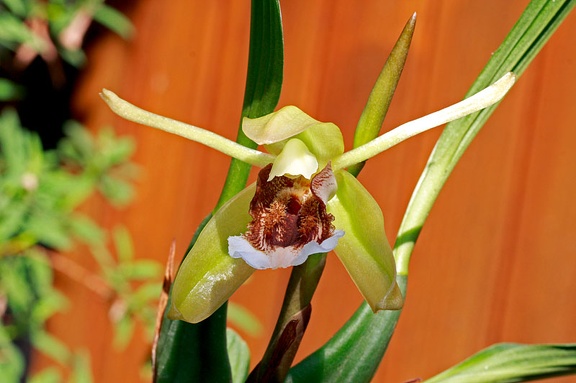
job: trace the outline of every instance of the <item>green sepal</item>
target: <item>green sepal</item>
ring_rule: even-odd
[[[335,251],[361,293],[374,312],[381,310],[393,310],[402,308],[403,299],[396,282],[396,267],[392,251],[385,234],[383,215],[379,206],[370,194],[355,177],[345,171],[340,171],[335,174],[338,185],[337,194],[328,202],[327,211],[336,217],[334,224],[337,229],[343,230],[345,234],[339,241]]]
[[[241,234],[246,231],[247,226],[251,219],[249,213],[249,206],[255,192],[255,183],[239,193],[219,209],[206,225],[200,234],[195,244],[190,250],[179,269],[173,285],[171,294],[172,302],[168,315],[169,319],[180,319],[194,324],[207,318],[221,306],[241,285],[255,271],[244,260],[232,258],[228,253],[228,237]]]
[[[309,149],[317,158],[322,168],[330,159],[342,154],[344,150],[344,144],[341,131],[335,124],[317,121],[295,106],[286,106],[275,112],[256,119],[244,118],[242,129],[247,136],[259,144],[264,145],[269,152],[276,155],[281,152],[286,142],[291,138],[297,138],[304,142]]]

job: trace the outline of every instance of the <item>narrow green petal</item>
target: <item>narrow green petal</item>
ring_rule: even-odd
[[[244,146],[210,131],[149,112],[142,109],[122,99],[110,90],[103,89],[100,95],[114,113],[128,120],[144,125],[168,132],[182,137],[205,145],[232,157],[255,166],[263,167],[270,163],[274,160],[274,156]]]
[[[243,132],[251,139],[261,145],[265,145],[268,151],[275,155],[280,153],[286,142],[291,138],[297,138],[304,142],[309,149],[318,159],[322,167],[331,159],[342,154],[344,150],[343,138],[339,128],[335,124],[317,121],[295,106],[286,106],[278,111],[256,119],[243,118]]]
[[[245,232],[251,218],[249,214],[249,204],[255,193],[255,183],[238,194],[219,209],[205,227],[180,267],[172,289],[172,306],[169,313],[170,319],[178,319],[193,323],[200,322],[209,316],[223,304],[242,284],[255,271],[244,260],[232,258],[228,253],[228,237]]]
[[[337,178],[338,188],[336,195],[328,203],[328,212],[335,216],[334,226],[338,229],[344,230],[345,234],[339,241],[335,251],[347,270],[356,285],[373,311],[400,309],[404,301],[396,282],[396,271],[394,258],[384,230],[384,219],[380,208],[374,199],[358,180],[346,171],[339,171],[335,173]]]
[[[409,138],[433,128],[458,119],[488,107],[500,101],[515,83],[516,76],[512,73],[508,72],[497,81],[481,91],[455,104],[420,118],[405,123],[396,128],[361,146],[355,148],[334,159],[332,165],[335,170],[348,167],[366,160],[376,155]]]

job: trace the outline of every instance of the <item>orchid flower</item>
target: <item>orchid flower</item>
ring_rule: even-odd
[[[249,186],[232,198],[217,211],[202,230],[180,267],[172,288],[172,304],[169,315],[172,319],[179,319],[194,323],[204,320],[222,305],[256,269],[271,269],[300,265],[312,254],[334,251],[373,311],[402,308],[403,299],[396,282],[396,268],[392,250],[385,234],[383,215],[376,201],[362,185],[346,168],[366,160],[412,136],[485,108],[499,101],[513,85],[516,76],[509,72],[495,83],[477,94],[449,107],[402,125],[357,148],[345,152],[342,135],[337,125],[317,121],[294,106],[288,106],[268,115],[254,119],[243,118],[242,129],[248,137],[265,148],[267,152],[250,149],[209,131],[147,112],[121,99],[111,91],[103,90],[102,97],[114,112],[129,120],[173,133],[206,145],[245,162],[262,168],[256,183]]]

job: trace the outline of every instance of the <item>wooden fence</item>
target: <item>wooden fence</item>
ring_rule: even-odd
[[[571,15],[503,102],[466,153],[441,194],[418,241],[412,261],[407,300],[398,328],[374,381],[401,382],[417,377],[429,377],[494,342],[576,342],[576,67],[576,15]],[[104,87],[150,111],[201,126],[233,139],[239,123],[247,61],[250,1],[144,0],[135,3],[129,14],[138,32],[130,42],[108,34],[89,50],[89,63],[76,93],[75,108],[79,117],[93,129],[109,124],[137,140],[136,160],[143,170],[135,203],[119,212],[95,200],[85,209],[109,227],[125,223],[135,239],[137,256],[165,261],[173,239],[180,258],[197,226],[215,204],[230,160],[220,153],[191,142],[121,120],[108,110],[97,94]],[[383,131],[460,100],[529,1],[394,1],[292,0],[282,2],[285,31],[285,77],[280,106],[295,104],[319,120],[335,122],[343,131],[347,147],[351,146],[353,129],[374,82],[406,20],[417,10],[418,21],[409,58]],[[142,364],[148,357],[147,340],[140,334],[124,352],[110,348],[111,328],[106,317],[109,307],[84,288],[61,276],[58,282],[74,302],[70,310],[51,321],[51,328],[73,345],[90,348],[96,382],[141,382]],[[383,208],[388,236],[392,242],[412,191],[441,130],[425,133],[370,160],[360,178]],[[361,303],[361,297],[336,257],[331,254],[313,306],[312,320],[297,358],[301,359],[325,342]],[[279,309],[289,270],[258,272],[232,299],[257,315],[266,327],[260,337],[247,337],[256,363],[262,354]],[[89,268],[81,253],[74,256]]]

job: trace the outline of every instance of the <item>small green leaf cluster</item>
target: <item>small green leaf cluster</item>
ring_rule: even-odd
[[[104,237],[100,229],[87,217],[74,210],[96,190],[100,190],[110,201],[123,204],[131,198],[133,191],[128,179],[134,175],[134,166],[125,163],[133,148],[133,143],[128,139],[115,137],[111,130],[104,130],[94,139],[81,127],[74,123],[67,128],[68,136],[62,140],[58,150],[44,151],[37,135],[21,128],[16,113],[5,109],[0,116],[0,256],[14,255],[38,245],[55,250],[69,250],[75,237],[89,243],[101,243]]]
[[[157,301],[161,289],[160,282],[161,268],[158,262],[145,259],[135,259],[133,244],[129,232],[123,227],[117,227],[112,231],[113,253],[103,243],[92,247],[92,253],[99,266],[102,279],[109,292],[109,298],[112,302],[109,312],[109,316],[115,325],[115,336],[112,344],[118,349],[124,348],[132,338],[137,322],[142,323],[147,334],[147,339],[152,339],[156,319]]]
[[[96,22],[126,39],[132,35],[134,29],[126,17],[100,0],[0,0],[0,101],[18,107],[18,112],[3,106],[0,110],[0,382],[17,382],[25,378],[32,382],[63,382],[60,370],[49,368],[28,377],[31,354],[37,350],[71,371],[67,381],[92,382],[89,353],[81,349],[71,349],[59,339],[45,330],[45,322],[55,314],[64,311],[69,304],[65,296],[54,288],[55,271],[92,292],[93,298],[110,304],[109,316],[115,325],[114,347],[123,347],[130,341],[137,323],[142,321],[150,336],[154,325],[156,301],[160,291],[160,267],[155,261],[134,259],[130,235],[124,228],[117,228],[111,235],[78,209],[87,199],[97,193],[112,205],[121,206],[129,203],[134,194],[132,183],[139,170],[128,161],[134,150],[133,140],[116,136],[111,128],[102,128],[94,135],[76,121],[51,120],[49,115],[41,121],[53,131],[64,132],[54,150],[46,150],[37,134],[26,130],[20,122],[28,113],[41,114],[41,104],[33,100],[33,94],[42,94],[51,101],[46,108],[68,110],[69,97],[50,97],[65,94],[73,82],[75,73],[85,61],[83,46],[88,28]],[[77,262],[61,253],[82,247],[99,269],[95,273],[84,268],[82,259]],[[42,81],[26,81],[24,68],[38,76],[50,76],[48,91],[40,90]],[[42,127],[26,122],[29,128],[41,131]],[[41,65],[33,65],[33,61],[39,61]]]
[[[113,8],[105,4],[103,0],[88,1],[84,0],[50,0],[46,1],[38,0],[3,0],[0,5],[0,54],[6,54],[2,50],[15,51],[24,46],[37,54],[41,55],[52,49],[56,50],[60,58],[75,66],[79,66],[86,60],[81,47],[82,37],[79,41],[73,32],[81,31],[85,32],[90,21],[94,20],[124,38],[131,37],[134,28],[125,16]]]
[[[113,232],[113,251],[109,250],[107,233],[89,217],[77,211],[78,207],[97,191],[115,205],[125,204],[132,198],[133,190],[130,180],[136,175],[136,167],[128,161],[135,147],[130,139],[117,137],[111,129],[103,129],[94,137],[78,123],[70,122],[65,128],[66,135],[55,150],[45,151],[37,135],[24,129],[20,124],[17,114],[11,108],[0,112],[0,315],[2,319],[0,327],[0,381],[10,382],[17,381],[26,373],[30,348],[40,351],[61,364],[70,366],[74,376],[90,376],[88,354],[70,348],[45,330],[45,322],[56,313],[64,310],[68,304],[65,296],[53,287],[54,268],[96,292],[95,297],[111,302],[110,316],[116,325],[115,346],[122,347],[130,340],[137,320],[143,322],[151,335],[155,318],[155,302],[159,294],[160,267],[155,261],[134,259],[131,240],[128,232],[121,227]],[[77,243],[84,244],[100,268],[100,275],[92,274],[59,253],[71,249]],[[34,377],[39,381],[60,381],[56,370],[48,369]]]

